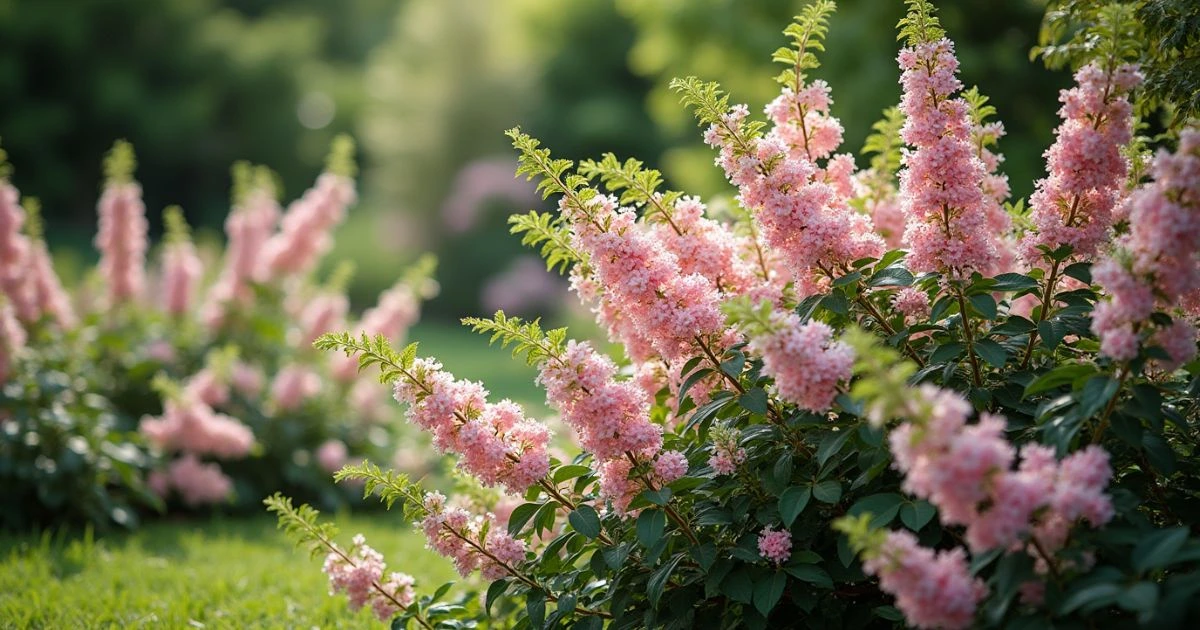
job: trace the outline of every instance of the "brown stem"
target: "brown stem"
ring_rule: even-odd
[[[1059,568],[1052,555],[1048,553],[1036,536],[1031,535],[1030,538],[1031,543],[1037,552],[1046,563],[1051,574],[1055,582],[1061,586],[1062,580]]]
[[[970,321],[968,315],[965,296],[962,287],[956,285],[956,289],[957,297],[960,309],[960,318],[963,328],[964,334],[964,338],[967,348],[968,358],[972,368],[973,380],[976,387],[982,387],[982,379],[977,357],[974,351],[974,345],[973,334]]]
[[[1046,320],[1050,305],[1053,300],[1054,288],[1058,280],[1058,273],[1061,262],[1057,260],[1053,262],[1041,299],[1041,307],[1036,324]],[[1036,327],[1031,331],[1025,354],[1020,367],[1024,369],[1029,366],[1036,341],[1038,337],[1038,331]]]
[[[700,544],[697,538],[687,522],[668,502],[666,505],[662,506],[667,515],[685,535],[694,547]],[[649,490],[654,491],[659,490],[654,485],[651,479],[644,473],[637,473],[637,477]],[[640,464],[633,453],[627,451],[625,454],[635,469]]]
[[[326,538],[314,529],[310,528],[306,525],[306,529],[326,548],[340,557],[345,562],[351,566],[357,568],[357,564],[331,541]],[[409,608],[397,600],[395,596],[386,589],[377,581],[372,581],[370,586],[393,603],[402,611],[407,611]],[[428,623],[418,611],[413,617],[420,625],[431,630],[434,627]]]

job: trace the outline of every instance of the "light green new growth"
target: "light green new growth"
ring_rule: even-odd
[[[606,153],[599,162],[589,160],[581,161],[577,172],[591,180],[598,178],[610,192],[620,194],[619,203],[623,205],[630,204],[644,205],[652,203],[660,213],[669,213],[682,193],[671,191],[659,193],[658,188],[663,185],[663,179],[659,170],[644,168],[644,163],[634,158],[630,158],[622,162],[612,153]],[[647,218],[653,214],[648,208],[646,212]]]
[[[784,30],[784,34],[793,39],[793,47],[781,47],[774,52],[772,60],[787,65],[788,69],[781,72],[776,78],[777,82],[797,92],[805,82],[805,71],[816,69],[820,65],[814,51],[825,52],[823,42],[828,30],[828,18],[836,9],[836,4],[831,0],[816,0],[806,6],[800,14],[794,17],[794,21]]]
[[[704,82],[693,76],[682,79],[673,79],[670,84],[670,89],[680,94],[680,101],[686,107],[691,109],[701,127],[716,125],[722,127],[731,138],[738,152],[743,155],[752,153],[751,141],[761,137],[766,122],[746,119],[740,121],[736,127],[729,125],[725,117],[730,111],[728,95],[723,92],[717,82]]]
[[[918,367],[910,361],[903,359],[896,349],[880,344],[874,335],[856,327],[851,327],[844,332],[842,339],[853,348],[856,356],[853,370],[856,378],[849,393],[853,398],[864,403],[870,423],[875,427],[900,414],[911,396],[909,380]]]
[[[44,222],[42,216],[40,200],[36,197],[26,197],[20,202],[26,213],[25,224],[25,233],[32,241],[40,241],[44,235]]]
[[[588,188],[588,179],[570,171],[575,163],[566,159],[552,159],[550,149],[541,148],[541,142],[520,131],[520,127],[514,127],[505,133],[512,141],[512,146],[519,151],[517,176],[525,176],[527,180],[537,179],[536,190],[546,199],[555,194],[564,196],[570,204],[581,205],[589,201],[597,194],[595,190]]]
[[[765,335],[775,332],[779,329],[779,324],[772,320],[773,307],[770,301],[763,300],[755,304],[750,296],[738,296],[727,301],[719,307],[726,316],[726,323],[736,327],[751,338]]]
[[[553,271],[557,267],[560,274],[565,273],[572,265],[585,263],[585,256],[571,245],[570,232],[562,222],[561,217],[544,212],[530,211],[526,214],[514,214],[509,217],[510,234],[521,234],[521,245],[538,249],[541,257],[546,260],[547,270]]]
[[[0,145],[0,180],[4,180],[10,177],[13,169],[7,160],[7,154],[2,145]]]
[[[165,400],[177,400],[182,393],[182,388],[164,372],[157,372],[151,380],[151,389],[158,394]]]
[[[533,366],[548,360],[561,357],[565,350],[567,338],[567,328],[557,328],[546,331],[540,326],[540,318],[527,322],[517,317],[507,317],[501,309],[491,318],[463,318],[461,322],[479,334],[491,334],[489,345],[500,341],[502,349],[513,345],[512,353],[513,359],[525,355],[526,364]]]
[[[1142,28],[1137,16],[1137,5],[1133,3],[1056,3],[1047,8],[1038,36],[1038,45],[1031,49],[1030,61],[1040,56],[1048,68],[1058,69],[1068,65],[1075,69],[1093,61],[1099,61],[1106,70],[1111,72],[1120,64],[1138,59],[1141,53]],[[1084,25],[1094,25],[1091,30]]]
[[[182,208],[178,205],[170,205],[165,208],[163,212],[163,217],[165,229],[165,241],[169,244],[185,243],[190,241],[190,228],[185,218]]]
[[[213,349],[206,355],[205,362],[206,367],[221,379],[228,379],[240,355],[240,348],[235,344],[228,344],[219,348]]]
[[[326,333],[313,342],[314,347],[320,350],[341,350],[348,356],[358,355],[358,368],[360,372],[371,366],[378,366],[381,373],[379,379],[381,383],[390,383],[405,375],[410,371],[415,360],[418,343],[414,342],[407,345],[402,351],[398,352],[393,349],[389,340],[383,335],[370,336],[364,332],[357,338],[348,332],[341,333]]]
[[[437,295],[439,289],[434,277],[438,264],[436,255],[429,253],[423,253],[410,265],[402,272],[400,282],[410,290],[414,295],[423,299],[429,299]]]
[[[963,92],[962,96],[968,103],[970,110],[970,115],[975,128],[973,132],[973,138],[976,144],[977,153],[982,154],[983,149],[997,144],[999,135],[990,131],[984,131],[984,127],[988,124],[990,118],[996,115],[997,109],[989,103],[990,98],[979,91],[978,86],[973,86]]]
[[[941,28],[940,23],[935,14],[936,9],[929,0],[905,0],[908,10],[906,15],[896,24],[899,30],[897,40],[906,40],[906,45],[910,47],[939,40],[945,36],[945,31]]]
[[[339,134],[332,140],[330,151],[326,160],[326,172],[350,178],[357,177],[357,165],[355,159],[356,145],[352,137],[346,134]]]
[[[114,142],[113,146],[104,159],[103,168],[107,184],[124,184],[133,181],[133,174],[136,168],[136,156],[132,144],[122,139]]]
[[[369,461],[365,460],[361,463],[347,465],[333,474],[337,482],[352,480],[363,482],[364,499],[376,494],[389,510],[399,501],[406,520],[415,521],[426,515],[423,505],[423,491],[420,486],[410,481],[408,475],[391,470],[384,471]]]
[[[250,195],[256,192],[265,192],[274,199],[280,187],[277,181],[278,177],[270,168],[264,165],[255,165],[243,160],[235,161],[231,169],[232,177],[231,200],[234,207],[243,204]]]
[[[264,499],[263,503],[267,506],[267,510],[276,514],[278,518],[277,528],[285,531],[287,536],[293,540],[297,547],[304,547],[309,549],[310,557],[314,558],[331,548],[338,529],[331,523],[318,523],[320,512],[306,504],[301,504],[298,508],[293,506],[291,499],[278,492]]]
[[[329,292],[335,294],[341,294],[346,291],[356,271],[356,266],[354,262],[350,260],[340,260],[330,274],[324,285],[324,289]]]
[[[896,105],[883,110],[883,117],[872,124],[872,132],[865,140],[861,153],[873,153],[870,162],[870,167],[878,173],[892,175],[900,169],[901,150],[904,145],[900,137],[900,133],[905,121],[905,117],[902,111]]]
[[[867,511],[856,516],[844,516],[835,520],[831,525],[833,529],[846,535],[849,547],[856,554],[861,555],[863,559],[869,559],[877,555],[885,543],[887,534],[883,528],[871,528],[871,521],[874,515]]]

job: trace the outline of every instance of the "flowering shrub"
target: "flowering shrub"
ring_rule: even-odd
[[[140,186],[133,178],[134,156],[127,143],[118,142],[105,163],[107,178],[99,203],[98,272],[75,287],[64,287],[53,269],[33,200],[22,199],[6,177],[0,180],[0,375],[4,384],[0,402],[0,479],[4,484],[4,524],[13,527],[84,518],[100,523],[136,523],[137,506],[192,508],[214,505],[252,506],[266,493],[282,489],[331,507],[356,499],[357,491],[336,487],[328,475],[349,462],[383,452],[391,438],[381,392],[358,378],[355,360],[315,352],[310,345],[322,333],[347,327],[350,315],[345,290],[349,270],[341,267],[322,283],[312,273],[331,241],[332,231],[354,200],[353,144],[341,138],[317,184],[284,211],[277,203],[271,174],[263,167],[234,166],[234,207],[225,224],[228,243],[223,253],[196,248],[179,207],[166,209],[164,244],[152,253]],[[354,324],[358,330],[399,339],[416,320],[421,299],[429,295],[433,260],[424,258]],[[160,260],[148,269],[147,257]]]
[[[458,380],[412,345],[397,353],[385,336],[334,334],[319,337],[315,347],[357,356],[361,368],[377,367],[411,421],[481,484],[522,502],[504,516],[468,496],[449,498],[368,462],[343,468],[335,477],[357,481],[418,524],[434,549],[480,586],[481,598],[443,588],[418,600],[407,577],[384,578],[383,563],[359,539],[344,553],[315,511],[276,494],[265,502],[292,534],[326,556],[333,591],[346,591],[354,607],[382,600],[376,612],[395,627],[469,627],[484,620],[519,627],[665,627],[870,626],[903,623],[920,628],[1121,624],[1170,628],[1200,615],[1193,596],[1200,581],[1196,458],[1197,317],[1200,265],[1195,222],[1200,215],[1200,128],[1175,128],[1152,158],[1131,114],[1142,75],[1130,58],[1131,8],[1109,5],[1062,100],[1062,122],[1029,210],[1010,201],[997,141],[1004,132],[979,89],[963,90],[953,46],[927,2],[914,0],[900,25],[902,102],[877,125],[868,170],[837,151],[842,135],[828,83],[811,80],[833,2],[816,0],[785,31],[795,45],[777,50],[782,88],[759,121],[714,85],[692,78],[674,82],[684,104],[694,110],[739,201],[733,217],[710,216],[701,200],[666,190],[659,172],[611,155],[578,164],[556,158],[520,130],[510,132],[525,174],[558,211],[513,216],[511,229],[562,272],[622,354],[505,314],[463,322],[537,367],[549,403],[569,428],[578,452],[563,459],[551,454],[549,429],[508,401],[492,401],[482,384]]]

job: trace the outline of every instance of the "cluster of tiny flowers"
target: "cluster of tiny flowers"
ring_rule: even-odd
[[[68,296],[54,270],[50,255],[44,240],[30,237],[21,232],[26,216],[18,202],[20,193],[5,179],[0,179],[0,290],[11,303],[17,317],[27,323],[35,322],[47,314],[64,330],[75,326],[76,318]]]
[[[340,440],[334,439],[329,439],[320,445],[317,449],[315,453],[316,460],[321,469],[329,473],[332,473],[342,468],[348,462],[348,450],[346,444]]]
[[[741,205],[754,210],[766,245],[779,254],[803,294],[819,290],[813,270],[868,257],[878,257],[885,247],[867,216],[855,212],[846,202],[853,193],[853,159],[847,155],[830,156],[842,140],[842,125],[829,114],[829,87],[821,80],[794,92],[788,87],[765,109],[775,126],[764,138],[747,138],[740,131],[749,112],[745,105],[734,106],[719,124],[713,124],[705,134],[705,142],[719,150],[716,162],[724,170],[729,181],[737,186]],[[818,165],[818,159],[828,159],[824,168]]]
[[[774,530],[771,526],[763,529],[758,538],[758,546],[759,554],[765,559],[777,565],[781,565],[790,558],[792,546],[791,535],[787,530]]]
[[[299,312],[297,319],[297,328],[292,339],[297,347],[308,348],[318,337],[327,332],[344,328],[346,315],[349,311],[349,301],[344,293],[331,291],[324,291],[308,298]]]
[[[903,613],[908,624],[918,628],[929,629],[955,630],[971,626],[977,606],[988,593],[983,581],[971,576],[964,550],[960,547],[945,551],[936,551],[921,546],[913,535],[906,531],[890,531],[880,548],[867,555],[863,563],[863,572],[879,577],[880,589],[896,597],[896,606]]]
[[[363,536],[359,534],[354,537],[351,550],[344,554],[337,547],[327,555],[323,568],[330,581],[330,594],[346,593],[351,610],[356,611],[368,605],[380,621],[388,621],[404,607],[411,605],[415,598],[414,579],[407,574],[392,572],[384,582],[385,564],[381,554],[367,545]]]
[[[850,378],[854,357],[852,349],[843,342],[833,340],[833,331],[826,323],[815,321],[802,323],[797,315],[791,312],[772,312],[771,317],[771,330],[751,337],[748,348],[763,359],[763,373],[774,378],[776,390],[781,398],[810,411],[820,412],[829,409],[837,392],[839,383]]]
[[[318,374],[309,367],[299,364],[291,364],[280,369],[273,380],[271,386],[271,397],[277,409],[284,412],[296,411],[307,401],[313,398],[321,391],[321,380]]]
[[[707,462],[717,475],[733,475],[748,456],[746,450],[739,446],[739,432],[731,427],[719,427],[713,429],[710,434],[712,442],[712,454]]]
[[[1136,356],[1139,343],[1138,330],[1146,326],[1156,307],[1181,310],[1171,325],[1160,330],[1153,336],[1153,341],[1164,348],[1170,358],[1164,367],[1172,370],[1196,355],[1197,330],[1187,319],[1200,313],[1200,188],[1200,130],[1192,128],[1181,132],[1179,149],[1173,154],[1161,150],[1155,158],[1152,171],[1154,181],[1134,192],[1129,200],[1129,233],[1119,241],[1117,252],[1093,265],[1093,276],[1109,297],[1096,305],[1091,329],[1101,338],[1101,353],[1115,360],[1126,361]]]
[[[371,336],[382,335],[396,343],[402,342],[409,328],[417,321],[419,314],[418,302],[412,291],[407,285],[398,284],[381,294],[376,305],[369,308],[365,311],[355,331]],[[357,355],[348,355],[340,354],[331,358],[330,371],[338,381],[347,382],[354,380],[358,373],[357,366]],[[379,391],[374,386],[369,391]]]
[[[669,216],[654,224],[652,231],[662,245],[676,257],[682,274],[698,274],[706,278],[721,291],[729,295],[742,295],[754,290],[761,282],[753,267],[742,258],[740,253],[747,249],[746,238],[738,236],[725,225],[705,216],[706,207],[698,197],[682,197],[676,201],[669,211]]]
[[[26,333],[18,321],[14,310],[11,304],[0,295],[0,383],[6,383],[12,366],[14,355],[24,347],[26,342]]]
[[[234,418],[215,412],[211,406],[223,404],[229,398],[229,387],[224,377],[211,367],[207,367],[188,379],[179,395],[165,401],[163,414],[159,417],[144,416],[140,424],[140,430],[151,443],[165,450],[176,450],[194,454],[208,454],[223,458],[243,457],[248,453],[254,442],[253,434],[249,428]]]
[[[899,290],[892,299],[893,307],[912,321],[920,320],[930,314],[930,300],[927,293],[915,287],[906,287]]]
[[[462,458],[462,467],[488,486],[502,485],[511,492],[520,494],[543,478],[549,471],[549,456],[547,448],[551,433],[544,425],[525,417],[521,407],[509,400],[487,403],[487,391],[480,383],[457,380],[450,374],[442,370],[440,363],[426,359],[417,359],[409,371],[410,376],[398,379],[394,386],[394,395],[397,401],[408,405],[406,416],[408,420],[432,434],[434,446],[441,452],[454,452]]]
[[[144,260],[147,247],[148,224],[139,184],[135,182],[113,182],[106,185],[98,204],[99,220],[99,229],[94,242],[101,253],[99,269],[106,282],[109,299],[113,305],[135,299],[141,295],[145,280]]]
[[[305,192],[301,198],[292,203],[281,221],[280,232],[271,237],[262,248],[267,277],[281,277],[303,273],[311,269],[316,262],[332,245],[330,234],[334,226],[343,219],[349,206],[353,204],[356,198],[354,183],[350,178],[327,172],[320,175],[314,187]]]
[[[1056,130],[1056,141],[1046,152],[1048,177],[1038,181],[1030,199],[1031,217],[1034,227],[1020,242],[1020,254],[1027,264],[1036,265],[1042,260],[1044,249],[1052,251],[1064,245],[1072,246],[1075,256],[1090,257],[1106,239],[1127,177],[1128,164],[1120,149],[1131,140],[1132,129],[1131,106],[1128,93],[1142,82],[1142,77],[1136,66],[1126,65],[1107,71],[1095,62],[1078,69],[1075,75],[1076,87],[1061,91],[1060,100],[1064,106],[1058,111],[1063,121]]]
[[[217,280],[210,289],[202,313],[202,319],[209,328],[218,327],[223,321],[231,303],[248,304],[253,296],[251,284],[265,279],[265,261],[263,257],[263,248],[273,232],[282,212],[270,189],[260,187],[249,192],[227,217],[225,223],[227,246],[223,266]]]
[[[149,487],[159,495],[165,497],[174,488],[186,505],[194,507],[202,505],[220,503],[231,495],[233,488],[232,480],[223,473],[219,465],[215,463],[204,463],[195,454],[189,453],[172,461],[165,472],[155,471],[151,473],[147,481]]]
[[[512,574],[516,567],[525,561],[527,549],[525,543],[509,535],[505,528],[497,526],[491,514],[483,516],[473,516],[463,508],[447,506],[445,496],[435,492],[426,494],[424,501],[425,516],[420,524],[426,537],[429,548],[452,561],[460,575],[466,577],[476,570],[480,570],[483,577],[490,581]],[[487,532],[486,538],[481,540],[481,534],[486,528]]]
[[[1018,454],[1004,436],[1005,419],[984,412],[973,426],[966,423],[972,409],[967,401],[954,392],[927,385],[915,391],[905,412],[912,420],[901,425],[888,436],[896,468],[905,475],[903,489],[937,506],[943,524],[966,526],[965,541],[974,552],[1013,546],[1026,534],[1071,527],[1081,515],[1095,528],[1108,522],[1113,514],[1111,499],[1103,492],[1111,475],[1106,451],[1094,445],[1057,462],[1051,449],[1030,443],[1021,449],[1019,468],[1012,470]],[[1065,532],[1047,540],[1038,540],[1053,550],[1066,541]]]
[[[190,314],[192,306],[192,299],[203,274],[203,265],[190,240],[184,239],[167,245],[163,254],[162,269],[163,308],[168,314],[178,317]]]
[[[659,244],[636,219],[636,215],[630,208],[618,208],[616,199],[610,196],[597,196],[583,208],[574,208],[565,198],[559,206],[571,224],[576,248],[587,253],[593,269],[593,281],[603,288],[602,301],[607,303],[605,308],[618,312],[629,325],[610,330],[618,340],[625,341],[623,333],[635,328],[650,343],[656,353],[669,362],[691,357],[697,338],[706,338],[723,332],[724,318],[719,309],[720,295],[713,283],[698,273],[682,274],[677,257]],[[633,357],[640,362],[650,357]],[[626,346],[636,348],[635,342]]]
[[[916,150],[904,152],[899,178],[901,206],[908,221],[903,241],[909,246],[908,262],[914,271],[947,273],[954,277],[968,277],[971,271],[992,272],[997,264],[996,237],[990,230],[983,186],[987,170],[973,147],[969,105],[962,98],[951,98],[962,86],[956,75],[958,65],[951,40],[941,39],[901,50],[898,59],[902,72],[903,95],[900,107],[906,118],[901,133],[902,139]]]

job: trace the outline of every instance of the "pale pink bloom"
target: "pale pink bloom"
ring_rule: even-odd
[[[247,194],[243,201],[226,217],[225,228],[228,241],[223,267],[218,279],[210,289],[202,309],[202,319],[209,328],[219,327],[223,322],[230,303],[248,304],[253,296],[250,286],[252,282],[260,282],[266,280],[266,269],[262,251],[278,220],[280,209],[270,189],[259,188]]]
[[[669,219],[655,214],[647,217],[654,222],[651,231],[665,248],[676,256],[681,274],[698,274],[703,276],[722,292],[729,295],[742,295],[756,288],[760,282],[755,269],[741,254],[749,249],[746,238],[735,234],[729,227],[717,221],[705,217],[706,206],[696,197],[682,197],[676,201],[670,211]]]
[[[481,291],[480,300],[485,310],[490,311],[502,310],[508,313],[524,313],[534,311],[541,307],[553,306],[562,298],[564,284],[556,275],[549,272],[539,257],[531,255],[521,255],[504,270],[490,278]]]
[[[669,484],[683,477],[688,472],[688,462],[685,455],[678,451],[667,451],[660,454],[654,461],[652,466],[657,483],[664,485]]]
[[[517,165],[511,158],[488,158],[470,162],[455,175],[450,194],[443,203],[441,213],[443,221],[453,232],[460,233],[470,230],[478,223],[480,216],[487,208],[489,200],[503,200],[506,207],[523,206],[534,203],[538,197],[533,185],[525,179],[512,177]]]
[[[930,300],[928,294],[916,287],[906,287],[899,290],[892,299],[892,305],[896,310],[905,315],[907,321],[918,321],[930,315]]]
[[[414,578],[406,574],[393,572],[384,580],[386,568],[381,554],[366,544],[365,538],[359,533],[353,539],[353,545],[348,552],[332,551],[326,556],[323,571],[330,579],[330,594],[344,593],[347,597],[350,609],[356,611],[367,605],[380,621],[387,621],[400,612],[400,606],[407,607],[415,600]]]
[[[231,495],[233,488],[232,480],[222,472],[220,466],[215,463],[202,463],[194,454],[188,453],[173,461],[169,466],[168,473],[170,484],[180,495],[186,504],[193,507],[205,504],[213,504],[223,502]]]
[[[633,467],[629,459],[615,458],[603,462],[598,466],[600,486],[600,495],[602,499],[611,503],[614,513],[620,516],[635,516],[629,509],[629,503],[646,488],[639,482],[629,478]]]
[[[332,245],[331,230],[344,219],[347,210],[356,199],[354,183],[350,178],[327,172],[319,177],[314,187],[305,192],[301,198],[290,205],[282,220],[280,232],[273,236],[265,243],[262,254],[265,262],[266,276],[271,279],[309,272]]]
[[[203,272],[203,265],[192,243],[186,240],[167,244],[163,257],[163,270],[162,274],[163,304],[167,313],[177,317],[189,314],[192,309],[192,301]]]
[[[0,179],[0,291],[11,304],[17,318],[26,322],[34,322],[41,316],[33,286],[29,281],[28,272],[31,244],[27,236],[21,232],[25,219],[25,213],[19,204],[19,192],[5,179]]]
[[[183,389],[185,397],[199,401],[206,405],[215,407],[222,405],[229,400],[229,385],[227,376],[212,367],[205,367],[187,379]]]
[[[75,327],[77,320],[70,299],[54,269],[50,254],[44,241],[38,240],[31,244],[29,252],[30,275],[27,280],[32,297],[40,314],[51,316],[60,328],[67,329]]]
[[[26,334],[24,329],[17,320],[15,312],[11,304],[0,295],[0,383],[7,382],[12,366],[14,355],[24,348],[26,341]]]
[[[346,463],[348,459],[348,450],[346,444],[340,440],[334,439],[329,439],[320,445],[315,454],[318,465],[326,472],[331,473],[341,469]]]
[[[935,551],[921,546],[911,533],[904,531],[890,531],[881,549],[879,549],[862,563],[864,572],[879,577],[880,589],[895,596],[897,608],[903,613],[908,624],[918,628],[953,630],[970,627],[973,623],[977,606],[989,593],[983,580],[971,577],[966,556],[961,546],[948,551]]]
[[[778,566],[790,559],[792,544],[790,532],[786,530],[774,530],[771,526],[763,529],[758,538],[758,547],[759,553],[762,557]]]
[[[772,312],[771,319],[774,330],[751,338],[748,349],[763,358],[763,373],[775,378],[775,387],[781,398],[808,410],[819,412],[828,409],[837,393],[838,383],[849,379],[855,354],[847,344],[833,339],[832,329],[826,324],[817,321],[801,322],[798,316],[790,312]]]
[[[713,428],[710,435],[713,442],[711,458],[707,462],[717,475],[733,475],[748,456],[746,450],[739,446],[739,435],[735,428]]]
[[[254,436],[249,428],[234,418],[214,412],[209,406],[198,400],[182,395],[178,400],[166,400],[163,413],[160,417],[144,416],[141,421],[140,430],[150,443],[164,450],[176,450],[198,454],[211,454],[221,458],[237,458],[247,455],[254,442]]]
[[[367,309],[355,331],[359,333],[365,333],[372,337],[382,335],[395,344],[403,342],[408,330],[419,319],[419,306],[418,299],[407,285],[399,283],[381,294],[376,305]],[[331,371],[336,379],[342,382],[349,382],[358,376],[358,366],[357,355],[334,354],[330,359]]]
[[[271,386],[271,397],[278,409],[284,412],[294,411],[310,399],[316,396],[321,391],[321,379],[312,369],[298,363],[283,367],[276,375]]]
[[[264,376],[262,370],[256,366],[237,360],[232,367],[230,377],[230,383],[232,387],[244,396],[255,397],[262,391],[264,384]]]
[[[114,305],[137,299],[141,295],[145,282],[144,260],[147,247],[148,224],[141,196],[141,187],[135,182],[122,183],[110,182],[105,188],[98,203],[99,229],[94,241],[101,254],[100,271],[106,282],[110,304]]]
[[[387,622],[402,610],[397,604],[406,607],[412,604],[415,599],[415,592],[413,586],[415,582],[414,578],[407,574],[394,572],[389,574],[387,581],[382,584],[383,590],[391,594],[392,598],[381,596],[375,596],[371,602],[372,609],[378,620]]]
[[[161,498],[165,498],[169,495],[171,487],[170,475],[166,472],[159,470],[154,470],[149,472],[146,478],[146,486],[157,496]]]
[[[162,364],[172,364],[177,360],[177,355],[174,346],[168,341],[164,339],[157,339],[147,343],[144,347],[144,352],[147,357]]]
[[[349,301],[343,293],[323,292],[306,301],[298,316],[299,333],[300,337],[297,345],[303,348],[309,347],[317,338],[326,333],[339,331],[344,327],[345,317],[349,310]]]

